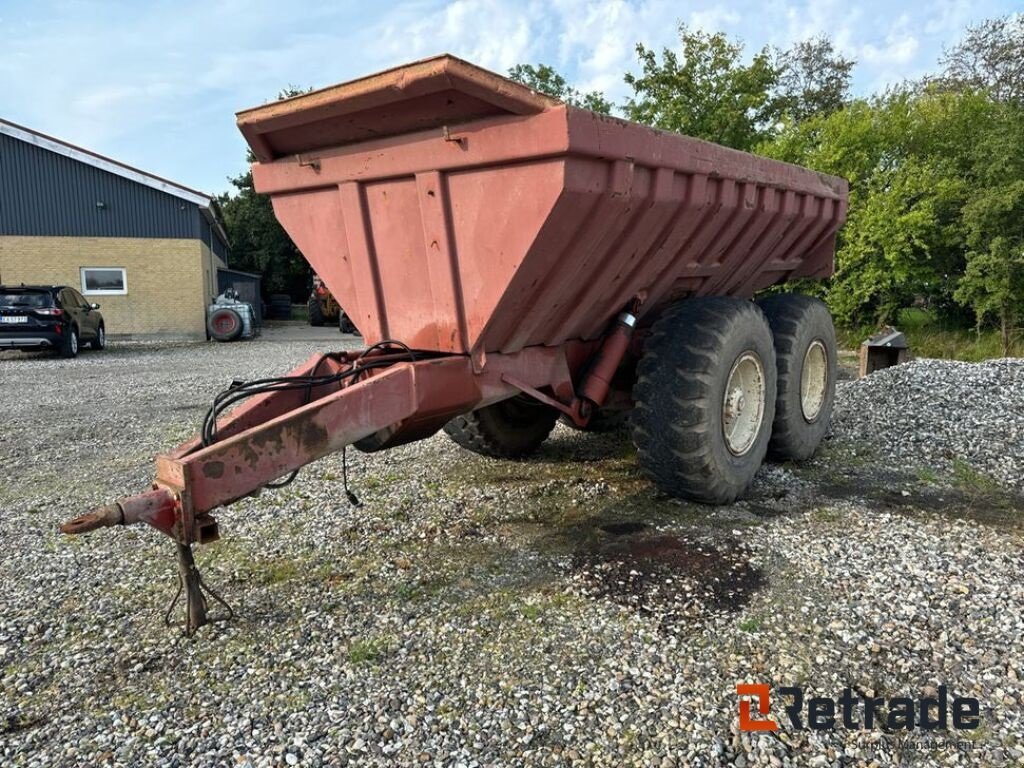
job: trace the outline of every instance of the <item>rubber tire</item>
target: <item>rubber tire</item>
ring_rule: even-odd
[[[338,319],[339,332],[350,334],[358,334],[358,330],[354,324],[344,311],[340,311]]]
[[[233,309],[226,307],[221,307],[213,312],[208,320],[207,326],[211,336],[216,340],[220,342],[226,342],[233,341],[241,335],[243,327],[243,322],[241,316]],[[234,325],[229,331],[220,331],[214,324],[214,320],[217,316],[226,313],[232,315],[236,321]]]
[[[325,323],[322,304],[318,299],[312,297],[307,301],[308,316],[310,325],[317,327],[323,326]]]
[[[827,433],[834,400],[837,371],[837,349],[835,332],[831,315],[826,305],[818,299],[797,294],[779,294],[762,299],[758,303],[767,318],[773,333],[777,362],[778,378],[775,414],[768,455],[775,459],[802,461],[811,458]],[[808,347],[816,340],[821,340],[827,356],[827,380],[825,397],[817,417],[812,421],[805,420],[801,403],[801,382],[804,358]]]
[[[101,323],[98,329],[96,337],[89,343],[92,350],[99,351],[105,349],[105,326]]]
[[[66,332],[60,348],[60,353],[61,357],[70,359],[76,357],[80,349],[80,337],[77,328],[73,325],[68,325]],[[74,344],[71,342],[74,337]]]
[[[766,319],[755,303],[733,298],[709,297],[685,300],[669,308],[654,324],[638,367],[637,383],[634,388],[633,436],[641,468],[661,491],[670,495],[709,504],[729,504],[746,490],[764,459],[770,437],[776,397],[776,369],[772,335]],[[728,378],[735,361],[746,351],[754,351],[760,359],[765,375],[765,400],[760,429],[749,449],[741,456],[734,455],[727,446],[723,430],[722,405]]]
[[[579,427],[568,415],[562,414],[559,420],[563,424],[575,430],[596,433],[611,433],[627,427],[630,423],[631,410],[611,410],[597,409],[592,415],[586,427]]]
[[[457,417],[445,425],[444,429],[454,442],[462,447],[475,453],[493,458],[512,459],[522,458],[535,452],[552,431],[559,415],[557,411],[525,395],[520,395]]]

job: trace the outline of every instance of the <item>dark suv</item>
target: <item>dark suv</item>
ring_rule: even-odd
[[[65,286],[0,286],[0,350],[13,349],[27,350],[48,348],[56,350],[64,357],[76,357],[82,343],[89,342],[93,349],[103,349],[105,345],[105,324],[98,305],[90,303],[75,289]]]

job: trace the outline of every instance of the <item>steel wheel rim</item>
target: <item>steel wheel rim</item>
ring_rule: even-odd
[[[78,339],[77,334],[72,330],[70,338],[70,348],[72,353],[77,353],[78,349]]]
[[[813,421],[819,416],[824,404],[828,381],[827,353],[824,345],[821,340],[816,339],[808,347],[804,357],[801,374],[800,392],[801,398],[801,408],[804,419],[809,422]]]
[[[214,321],[214,325],[217,330],[222,333],[227,333],[232,331],[235,325],[234,319],[230,315],[222,314],[215,317]]]
[[[105,343],[105,330],[101,327],[98,332],[99,341],[99,345],[102,347]]]
[[[758,355],[751,351],[747,351],[737,358],[730,371],[723,398],[722,409],[722,427],[726,446],[733,455],[742,456],[750,450],[760,433],[765,411],[766,393],[766,385],[763,365]]]

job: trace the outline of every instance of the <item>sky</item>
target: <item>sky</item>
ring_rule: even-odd
[[[659,48],[675,44],[679,22],[742,39],[750,53],[766,45],[780,46],[827,33],[843,54],[856,60],[853,88],[861,96],[934,70],[944,48],[955,44],[968,24],[1024,9],[1024,0],[746,0],[724,3],[719,0],[409,0],[366,2],[315,0],[0,0],[0,116],[213,195],[230,189],[228,178],[245,170],[245,145],[233,122],[235,111],[269,101],[284,87],[323,87],[445,51],[502,73],[517,63],[551,64],[582,90],[599,89],[619,104],[630,95],[622,74],[636,68],[635,44]]]

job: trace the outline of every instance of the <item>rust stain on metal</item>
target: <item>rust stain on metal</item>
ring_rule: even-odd
[[[329,443],[330,436],[327,429],[310,420],[304,423],[301,427],[301,436],[300,441],[304,449],[312,454],[321,453],[327,450]]]
[[[213,479],[218,479],[222,477],[224,473],[224,463],[221,461],[211,461],[203,463],[202,467],[202,471],[205,477]]]

